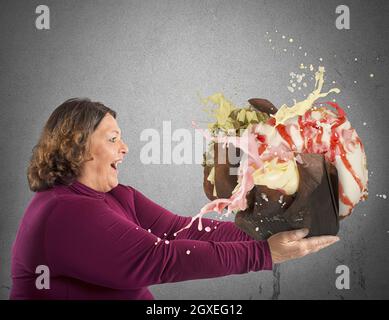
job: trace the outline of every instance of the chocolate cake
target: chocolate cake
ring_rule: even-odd
[[[296,193],[292,195],[287,195],[278,190],[270,189],[265,186],[257,185],[246,196],[248,205],[246,210],[237,212],[235,216],[235,224],[254,239],[263,240],[278,232],[299,229],[305,227],[310,229],[309,236],[330,235],[336,235],[339,229],[338,177],[336,168],[330,163],[325,160],[324,155],[304,153],[299,155],[297,165],[299,176],[299,185]],[[216,142],[213,147],[214,156],[220,163],[204,164],[204,180],[203,185],[206,196],[211,200],[219,198],[229,198],[237,184],[237,174],[231,174],[230,169],[239,167],[239,163],[230,163],[228,155],[228,148],[224,149]],[[274,114],[278,110],[266,99],[250,99],[249,103],[259,111],[269,114]],[[207,179],[214,165],[214,184]],[[230,152],[234,152],[239,157],[240,151],[229,144]]]

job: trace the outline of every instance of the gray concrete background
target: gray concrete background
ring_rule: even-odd
[[[192,216],[207,202],[202,190],[202,168],[198,165],[143,165],[138,158],[143,143],[138,139],[143,128],[162,129],[162,120],[172,120],[172,129],[191,128],[191,120],[207,121],[197,97],[197,91],[204,96],[221,91],[237,105],[242,105],[250,97],[265,97],[278,106],[296,97],[286,89],[291,71],[298,72],[299,63],[317,63],[320,57],[327,70],[326,88],[334,79],[342,92],[336,99],[343,106],[349,105],[348,116],[364,142],[368,158],[370,199],[358,206],[352,216],[341,224],[341,242],[312,256],[283,264],[272,272],[259,272],[211,279],[150,286],[157,299],[356,299],[389,298],[389,229],[388,202],[376,194],[388,194],[387,168],[388,156],[388,57],[389,7],[387,1],[347,1],[351,12],[351,30],[338,31],[335,27],[335,7],[343,3],[336,1],[66,1],[0,1],[0,42],[1,152],[0,191],[1,197],[0,222],[0,298],[7,299],[10,287],[10,250],[19,222],[32,195],[28,188],[25,172],[31,151],[45,122],[55,107],[69,97],[86,96],[103,102],[118,112],[118,120],[131,151],[121,170],[121,182],[132,185],[160,204],[178,214]],[[38,31],[35,27],[35,7],[43,2],[51,9],[51,31]],[[351,273],[351,289],[342,291],[335,288],[335,267],[341,264],[348,265]],[[274,38],[274,51],[264,37],[266,30]],[[292,45],[281,39],[281,35],[294,38]]]

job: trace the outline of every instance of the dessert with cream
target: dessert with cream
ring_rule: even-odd
[[[207,176],[204,185],[208,197],[214,200],[205,205],[186,228],[187,228],[199,217],[198,229],[202,229],[201,218],[205,213],[216,212],[227,216],[232,212],[244,212],[251,206],[250,199],[257,192],[254,188],[259,186],[263,190],[273,191],[288,200],[289,204],[281,199],[278,203],[286,208],[292,204],[296,196],[304,191],[298,189],[307,184],[301,180],[303,164],[311,163],[311,168],[317,167],[316,171],[307,174],[304,179],[319,179],[321,183],[326,183],[332,188],[336,187],[334,199],[338,201],[336,208],[340,219],[350,215],[356,204],[367,197],[367,183],[368,177],[365,151],[362,142],[347,118],[342,108],[333,102],[323,102],[319,104],[317,100],[325,97],[332,92],[339,93],[340,89],[334,88],[326,92],[322,92],[324,81],[324,67],[320,67],[315,74],[315,87],[305,100],[298,102],[294,101],[294,106],[282,105],[278,111],[267,100],[253,99],[250,108],[237,108],[220,94],[216,94],[203,100],[218,105],[218,109],[214,113],[217,121],[209,126],[209,132],[202,132],[209,142],[209,150],[205,155],[204,164]],[[233,186],[236,178],[236,184],[231,193],[225,190],[218,194],[218,185],[215,181],[219,167],[215,164],[220,160],[212,158],[221,150],[220,145],[226,149],[234,148],[240,152],[239,162],[232,165],[227,161],[223,170],[236,166],[236,172],[230,174],[229,187]],[[260,192],[262,198],[268,197],[266,193]],[[214,186],[211,194],[209,184]],[[309,157],[310,153],[318,156]],[[257,104],[257,109],[251,108]]]

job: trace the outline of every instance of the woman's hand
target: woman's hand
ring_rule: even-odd
[[[273,263],[280,263],[292,259],[299,258],[311,253],[316,252],[338,241],[340,237],[334,236],[326,236],[312,237],[304,239],[305,236],[309,233],[309,229],[300,229],[297,230],[282,232],[276,234],[270,237],[268,240],[272,257]]]

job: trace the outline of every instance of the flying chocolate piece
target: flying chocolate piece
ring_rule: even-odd
[[[273,114],[274,114],[277,112],[277,108],[269,101],[265,99],[257,98],[251,98],[253,99],[249,99],[248,101],[250,104],[251,105],[259,111],[267,113],[268,115]]]

